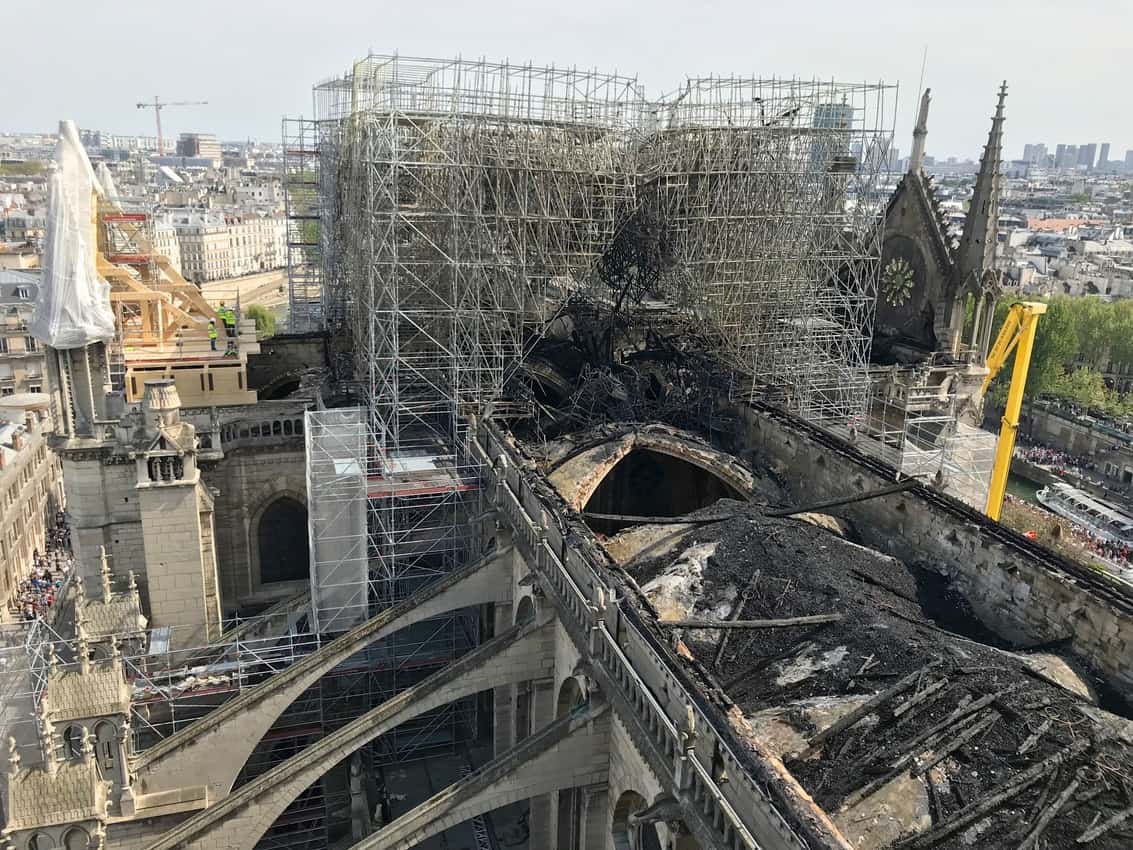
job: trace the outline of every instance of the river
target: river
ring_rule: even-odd
[[[1014,497],[1033,504],[1039,504],[1036,495],[1037,491],[1041,488],[1041,485],[1027,478],[1011,473],[1008,480],[1007,487],[1007,492]]]

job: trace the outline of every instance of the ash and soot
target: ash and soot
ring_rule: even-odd
[[[735,708],[729,713],[738,736],[764,756],[777,757],[856,848],[1023,848],[1086,846],[1116,850],[1133,845],[1128,771],[1133,723],[1098,706],[1091,675],[1050,647],[1025,649],[1003,646],[967,612],[964,600],[939,577],[852,542],[852,529],[832,516],[813,514],[773,519],[757,504],[725,500],[664,524],[639,524],[603,540],[605,547],[635,581],[683,658],[714,677]],[[770,501],[783,501],[776,485],[764,478],[756,485]]]

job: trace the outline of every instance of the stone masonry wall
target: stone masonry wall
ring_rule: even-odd
[[[290,595],[296,591],[293,583],[265,584],[261,581],[257,538],[259,518],[273,500],[286,495],[306,505],[305,454],[301,437],[287,445],[268,445],[252,448],[240,448],[226,453],[223,460],[202,465],[202,476],[208,485],[218,491],[215,497],[215,524],[222,609],[230,612],[240,604],[257,599],[263,601]]]
[[[262,398],[274,398],[277,391],[284,389],[284,385],[297,379],[299,374],[308,369],[324,367],[328,361],[328,336],[322,333],[278,335],[262,342],[260,353],[248,357],[248,375],[249,387],[258,391]]]
[[[90,587],[97,587],[99,571],[99,546],[106,546],[112,572],[117,576],[124,576],[132,569],[141,583],[145,583],[145,562],[139,499],[136,489],[136,470],[133,463],[108,464],[93,456],[79,459],[67,453],[62,453],[63,477],[72,532],[72,540],[79,572]]]
[[[203,537],[198,506],[197,483],[151,485],[139,489],[145,534],[145,555],[149,570],[149,599],[153,626],[174,626],[172,641],[175,648],[201,646],[218,635],[219,613],[209,599],[207,570],[215,569],[215,561],[203,562]]]
[[[851,521],[866,545],[948,576],[984,625],[1005,639],[1024,646],[1069,638],[1073,651],[1093,666],[1124,696],[1133,698],[1133,606],[1105,598],[1067,573],[1058,572],[945,507],[912,491],[871,499],[834,510]],[[736,406],[735,450],[757,463],[766,464],[792,482],[794,500],[801,503],[854,495],[891,485],[894,481],[792,426],[785,420],[773,418],[750,406]]]

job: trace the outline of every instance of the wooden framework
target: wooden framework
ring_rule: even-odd
[[[239,320],[235,338],[230,343],[222,318],[196,285],[185,280],[167,257],[155,251],[149,229],[150,215],[125,211],[106,197],[98,197],[96,272],[111,285],[110,297],[117,333],[114,356],[121,362],[122,385],[128,402],[140,401],[145,381],[154,377],[174,377],[182,399],[188,406],[249,404],[256,401],[255,393],[247,388],[247,355],[259,351],[254,320]],[[218,332],[216,351],[209,340],[209,320],[215,322]],[[225,380],[215,380],[219,374],[227,376]]]

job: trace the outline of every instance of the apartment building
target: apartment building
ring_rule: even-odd
[[[279,268],[286,264],[286,221],[280,217],[253,215],[228,216],[231,247],[231,275],[236,276]]]
[[[179,244],[182,275],[189,281],[199,283],[231,277],[231,245],[228,226],[225,220],[201,215],[194,215],[175,223],[176,233]]]
[[[238,206],[247,206],[268,207],[274,209],[281,208],[283,203],[283,193],[281,183],[274,181],[245,181],[229,187],[229,195],[232,203]]]
[[[170,221],[154,221],[153,230],[153,248],[156,253],[164,255],[178,272],[182,272],[180,243],[176,229]]]
[[[255,214],[215,214],[195,213],[174,218],[173,222],[180,248],[180,268],[184,277],[193,282],[200,283],[280,268],[286,264],[286,220],[280,217]]]
[[[17,394],[43,392],[46,379],[46,348],[28,332],[27,327],[33,313],[39,278],[37,273],[27,271],[0,269],[0,389],[0,398]]]
[[[45,533],[55,514],[63,505],[62,472],[58,458],[47,446],[47,423],[42,414],[28,412],[23,423],[0,420],[0,593],[5,609],[9,609],[20,582],[28,576],[32,565],[33,552],[45,552]]]
[[[0,241],[0,269],[31,269],[38,268],[40,264],[40,256],[36,248],[26,243],[4,242]]]
[[[191,133],[182,133],[176,144],[176,153],[177,157],[205,159],[209,161],[213,167],[219,167],[222,161],[222,150],[217,138],[213,134]]]

